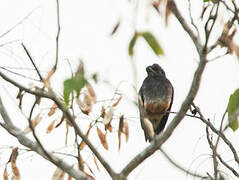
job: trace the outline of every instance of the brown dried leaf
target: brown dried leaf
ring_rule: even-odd
[[[96,94],[91,84],[89,83],[87,83],[86,86],[87,89],[91,98],[91,101],[94,103],[96,103]]]
[[[111,121],[109,123],[105,125],[105,131],[108,130],[111,132],[112,132],[112,128]]]
[[[45,87],[50,88],[51,87],[50,84],[50,79],[55,72],[56,70],[56,66],[54,66],[48,73],[46,78],[43,80],[44,86]]]
[[[101,112],[101,117],[104,118],[105,116],[105,109],[102,105]]]
[[[51,132],[54,128],[55,120],[51,122],[48,127],[46,131],[47,134],[51,133]]]
[[[54,114],[57,108],[57,105],[54,103],[52,107],[51,106],[49,113],[48,111],[48,116],[50,116]]]
[[[159,7],[162,1],[160,0],[156,1],[153,1],[152,4],[156,11],[157,10],[159,13]]]
[[[112,107],[116,107],[118,105],[122,98],[122,96],[120,96],[116,102],[112,105]]]
[[[16,180],[20,180],[20,172],[15,162],[13,161],[11,161],[11,166],[13,175],[13,179]]]
[[[123,131],[124,120],[124,116],[122,115],[121,114],[120,118],[118,132],[118,139],[119,141],[118,146],[118,150],[120,150],[121,144],[121,135]]]
[[[39,113],[32,121],[32,126],[35,127],[38,125],[41,120],[40,115]],[[31,130],[31,129],[28,125],[28,128],[27,126],[23,132],[25,133],[23,134],[27,134],[32,131]]]
[[[16,147],[12,149],[12,152],[10,157],[9,162],[14,162],[15,163],[18,156],[18,147]]]
[[[83,76],[84,74],[84,65],[82,60],[80,60],[80,63],[77,70],[76,75]]]
[[[69,174],[67,180],[72,180],[72,178]]]
[[[106,138],[106,135],[102,133],[102,132],[97,126],[97,133],[99,138],[101,142],[101,143],[106,150],[108,150],[108,146]]]
[[[37,96],[35,96],[36,100],[36,104],[38,104],[39,105],[41,101],[41,97]]]
[[[64,178],[65,172],[59,168],[57,168],[54,173],[52,177],[52,180],[63,180]]]
[[[112,120],[114,111],[114,107],[112,106],[105,115],[103,121],[104,124],[107,124]]]
[[[22,109],[22,99],[24,94],[22,89],[19,89],[19,91],[16,98],[19,99],[19,105],[18,103],[19,109]]]
[[[94,154],[93,153],[94,164],[95,162],[96,167],[98,170],[99,171],[100,171],[97,161],[97,160]]]
[[[61,125],[64,120],[65,119],[64,114],[63,114],[60,121],[55,127],[56,128],[57,128]]]
[[[126,142],[128,142],[129,134],[129,129],[128,124],[125,120],[124,122],[124,127],[123,127],[126,139]]]
[[[10,180],[8,178],[7,165],[4,170],[3,177],[4,180]]]
[[[85,146],[85,141],[84,143],[83,139],[79,145],[79,149],[82,150],[83,150]],[[88,138],[90,131],[92,127],[92,124],[90,123],[89,127],[85,136]]]
[[[168,25],[168,21],[169,17],[171,14],[172,13],[169,7],[170,5],[170,1],[172,0],[167,0],[166,8],[165,17],[165,23],[167,27]]]
[[[88,106],[83,102],[79,99],[77,99],[77,103],[79,107],[82,112],[83,113],[87,115],[89,114],[91,110],[91,106]]]

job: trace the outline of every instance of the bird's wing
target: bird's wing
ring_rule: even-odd
[[[155,133],[158,134],[163,130],[166,124],[169,114],[167,111],[164,116],[161,118],[160,122],[155,130]],[[168,111],[172,110],[171,109],[171,107],[173,102],[174,94],[174,90],[172,86],[172,94],[169,107],[165,110]]]
[[[144,106],[144,98],[142,90],[140,89],[138,96],[138,105],[140,113],[140,120],[142,129],[144,130],[145,138],[146,142],[147,140],[151,141],[153,138],[155,133],[154,132],[153,124],[151,122],[148,118],[147,116],[147,112]]]

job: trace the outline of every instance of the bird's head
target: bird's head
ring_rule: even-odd
[[[146,70],[148,74],[148,76],[159,76],[157,75],[165,76],[165,73],[163,69],[157,64],[153,64],[153,65],[147,67]]]

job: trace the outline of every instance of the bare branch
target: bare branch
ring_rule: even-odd
[[[207,121],[203,115],[202,114],[199,108],[197,107],[193,104],[193,106],[197,111],[201,117],[200,120],[206,124],[214,133],[221,137],[221,138],[228,146],[231,150],[234,156],[234,158],[237,163],[238,165],[239,163],[239,158],[236,150],[232,144],[227,138],[224,134],[219,131],[212,125],[210,121]]]
[[[29,148],[37,153],[46,159],[50,161],[58,167],[59,167],[66,172],[71,176],[78,180],[91,180],[81,172],[76,170],[70,165],[60,159],[56,156],[50,153],[51,152],[47,152],[51,157],[51,159],[48,159],[48,158],[42,150],[42,149],[39,145],[39,144],[34,142],[24,135],[24,134],[20,129],[15,126],[14,125],[7,112],[2,102],[1,97],[0,100],[0,113],[4,121],[5,122],[0,124],[4,129],[5,129],[12,135],[17,138],[20,143],[25,146]]]
[[[186,21],[181,14],[178,9],[176,5],[174,0],[168,0],[168,7],[173,13],[180,23],[185,31],[186,31],[192,40],[195,45],[196,48],[199,54],[201,54],[202,48],[202,47],[199,37],[197,37],[190,27],[186,22]]]
[[[43,81],[43,79],[36,65],[35,64],[35,63],[30,53],[24,44],[23,43],[21,44],[24,50],[29,58],[37,73],[41,81]]]
[[[38,96],[43,97],[50,99],[55,102],[59,109],[63,112],[65,117],[67,118],[74,128],[77,135],[79,135],[82,139],[88,146],[107,171],[111,177],[113,177],[117,176],[117,175],[111,167],[105,160],[93,145],[83,133],[79,128],[75,121],[74,120],[73,116],[71,114],[68,109],[66,109],[64,105],[61,101],[52,91],[48,92],[45,91],[41,89],[32,90],[25,87],[8,77],[1,72],[0,71],[0,76],[7,81],[17,87],[23,90],[28,93]]]
[[[59,56],[59,40],[61,28],[60,23],[60,11],[59,0],[56,0],[56,4],[57,18],[57,28],[56,43],[56,52],[55,57],[56,55],[55,59],[56,57],[55,62],[55,69],[57,69],[57,67]]]
[[[168,161],[174,165],[174,166],[187,174],[188,174],[194,177],[204,179],[202,178],[206,178],[207,177],[196,173],[191,172],[181,165],[180,165],[171,158],[168,154],[169,153],[166,153],[161,147],[160,150],[165,157],[166,157]]]

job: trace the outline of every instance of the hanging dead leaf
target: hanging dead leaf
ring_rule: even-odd
[[[5,180],[9,180],[8,177],[7,167],[6,165],[4,171],[3,175],[3,179]]]
[[[57,168],[54,173],[52,177],[52,180],[63,180],[64,178],[65,172],[59,168]]]
[[[46,131],[47,134],[51,133],[51,132],[54,128],[55,120],[53,120],[49,125]]]
[[[69,174],[67,180],[72,180],[72,178]]]
[[[165,17],[165,25],[168,26],[168,24],[169,16],[170,16],[172,12],[171,13],[170,7],[172,3],[171,0],[167,0],[166,6]]]
[[[80,63],[77,70],[76,75],[83,76],[84,74],[84,65],[82,60],[80,60]]]
[[[86,87],[91,98],[91,102],[94,103],[96,103],[96,94],[91,84],[89,82],[88,84],[87,82]]]
[[[112,107],[116,107],[118,105],[122,98],[122,96],[120,96],[116,102],[112,105]]]
[[[22,89],[19,89],[19,91],[16,98],[19,99],[19,104],[18,105],[19,109],[22,109],[22,100],[24,93]]]
[[[112,128],[111,121],[109,123],[105,125],[105,131],[108,130],[111,132],[112,132]]]
[[[99,171],[100,171],[97,161],[97,160],[94,154],[93,153],[94,164],[95,162],[96,167],[98,170]]]
[[[77,103],[79,107],[82,112],[83,113],[87,115],[90,113],[91,109],[91,105],[89,106],[88,106],[83,102],[79,99],[77,99]]]
[[[120,118],[118,132],[118,150],[120,150],[121,144],[121,135],[123,131],[124,120],[124,116],[122,115],[121,114]]]
[[[111,107],[110,108],[107,113],[106,113],[104,117],[103,122],[105,125],[107,124],[112,120],[114,111],[114,107],[113,106]]]
[[[49,113],[48,111],[48,116],[52,116],[55,112],[57,108],[57,105],[54,103],[52,107],[51,106]]]
[[[12,152],[8,162],[16,162],[16,160],[18,156],[18,147],[16,147],[12,149]]]
[[[60,121],[55,127],[56,128],[57,128],[61,125],[65,118],[63,113]]]
[[[16,180],[20,180],[20,172],[15,162],[13,161],[11,161],[11,166],[13,175],[13,179]]]
[[[102,133],[102,132],[97,126],[97,133],[99,138],[101,142],[101,143],[106,150],[108,150],[108,146],[106,138],[106,135]]]
[[[105,109],[102,105],[101,112],[101,117],[104,118],[105,116]]]
[[[124,122],[124,124],[123,128],[126,139],[126,142],[128,142],[129,134],[129,129],[128,124],[125,120]]]
[[[154,1],[153,0],[152,5],[155,9],[156,10],[159,12],[159,7],[162,1],[160,0],[156,1]]]
[[[37,96],[35,96],[36,101],[36,105],[37,103],[39,105],[41,101],[41,97]]]
[[[83,139],[79,145],[79,149],[82,150],[83,150],[85,146],[85,141],[84,143]],[[90,131],[92,127],[92,123],[90,123],[89,127],[85,136],[88,138]]]
[[[37,125],[38,125],[41,120],[40,114],[39,114],[32,120],[32,125],[34,129]],[[31,130],[31,129],[28,125],[28,128],[27,126],[23,132],[25,133],[23,134],[27,134],[32,131]]]
[[[43,80],[44,86],[45,87],[50,88],[51,87],[50,84],[50,79],[55,72],[56,70],[56,66],[52,66],[54,67],[48,72],[47,77]]]

